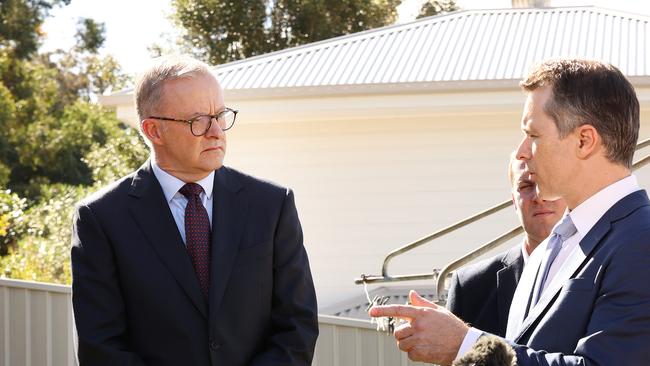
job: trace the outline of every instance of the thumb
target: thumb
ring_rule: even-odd
[[[433,308],[438,306],[434,303],[420,296],[415,290],[411,290],[409,293],[409,300],[411,304],[411,305],[415,306],[424,307],[428,307]]]

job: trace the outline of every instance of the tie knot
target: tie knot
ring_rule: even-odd
[[[566,214],[562,220],[553,230],[554,233],[561,237],[562,241],[564,241],[575,234],[577,230],[570,216]]]
[[[179,192],[189,199],[190,198],[199,195],[203,190],[203,189],[200,184],[192,183],[186,183],[179,191]]]

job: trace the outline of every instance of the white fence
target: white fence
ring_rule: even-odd
[[[0,279],[0,366],[71,366],[76,365],[73,342],[73,326],[69,286],[5,279]],[[318,339],[313,366],[407,366],[419,364],[407,360],[406,356],[396,348],[394,340],[391,336],[378,333],[368,322],[357,320],[324,315],[319,315],[320,335]]]

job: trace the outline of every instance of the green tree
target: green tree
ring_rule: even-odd
[[[94,96],[111,89],[122,88],[129,80],[122,72],[118,64],[111,56],[101,57],[94,53],[103,43],[103,28],[92,21],[82,21],[78,33],[95,33],[91,40],[68,51],[61,50],[46,54],[34,55],[24,59],[14,57],[15,49],[0,48],[0,184],[30,199],[38,199],[42,185],[56,183],[89,185],[93,183],[91,170],[81,158],[96,144],[103,145],[124,126],[110,113],[90,102]]]
[[[6,255],[9,248],[15,246],[18,239],[27,232],[24,218],[24,212],[27,204],[26,199],[22,198],[8,190],[0,191],[0,255]]]
[[[110,183],[133,171],[143,164],[149,156],[149,151],[140,135],[135,129],[127,128],[102,145],[96,143],[83,160],[92,171],[92,178],[96,187],[100,187]]]
[[[21,59],[30,57],[38,48],[40,39],[42,35],[40,28],[45,18],[53,7],[63,4],[68,5],[71,0],[2,0],[0,3],[0,49],[11,50],[13,56]]]
[[[23,171],[29,174],[20,181],[29,183],[19,191],[39,194],[34,186],[49,183],[60,183],[90,185],[93,183],[91,170],[81,159],[89,152],[94,145],[104,145],[111,138],[117,135],[123,127],[112,112],[108,111],[97,105],[82,101],[78,101],[66,107],[56,118],[44,116],[36,122],[25,125],[18,136],[21,143],[16,142],[15,147]],[[15,181],[15,186],[19,183]]]
[[[130,128],[117,131],[112,139],[103,144],[95,143],[82,159],[91,169],[94,182],[92,186],[88,187],[63,184],[41,184],[39,199],[26,210],[26,200],[8,192],[0,192],[0,248],[9,254],[0,258],[0,276],[37,281],[69,284],[71,280],[70,261],[70,247],[71,225],[75,204],[79,200],[104,185],[136,169],[148,158],[148,151],[136,130]]]
[[[0,0],[0,275],[29,280],[63,283],[70,283],[70,250],[71,218],[75,202],[114,178],[136,168],[146,157],[146,148],[138,143],[138,132],[125,126],[110,112],[92,102],[94,96],[111,89],[123,88],[128,80],[113,57],[100,57],[97,53],[105,40],[103,24],[84,19],[79,22],[77,45],[71,50],[60,50],[45,54],[35,53],[42,36],[39,28],[48,11],[55,5],[67,4],[70,0]]]
[[[459,8],[456,3],[452,0],[445,0],[441,1],[429,0],[422,5],[419,15],[418,14],[417,19],[424,17],[432,16],[451,12],[459,10]]]
[[[294,46],[379,27],[394,23],[397,17],[396,7],[400,4],[402,0],[377,0],[373,1],[361,0],[346,0],[340,1],[318,0],[278,0],[273,10],[274,30],[281,39],[286,39],[286,46]]]
[[[173,0],[173,20],[185,30],[183,40],[188,50],[208,62],[218,64],[253,56],[276,50],[382,26],[393,23],[397,17],[396,8],[402,0],[344,0],[338,1],[318,0],[242,0],[234,2],[229,0]]]
[[[97,22],[91,18],[81,18],[78,22],[78,28],[75,36],[77,41],[77,48],[89,51],[88,52],[96,54],[103,45],[105,41],[105,24]]]
[[[53,185],[44,187],[41,199],[24,213],[22,225],[22,232],[15,245],[9,247],[7,256],[0,257],[0,275],[13,278],[36,281],[69,284],[71,280],[70,261],[70,242],[73,207],[79,199],[89,193],[88,188],[66,185]]]

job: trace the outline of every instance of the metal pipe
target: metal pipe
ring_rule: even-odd
[[[355,279],[355,284],[359,284],[379,282],[396,282],[412,280],[426,280],[433,279],[435,280],[438,276],[438,270],[434,270],[432,273],[412,274],[403,275],[399,275],[391,277],[378,276],[370,275],[363,275],[359,278]]]
[[[458,258],[443,268],[438,277],[436,290],[438,299],[442,300],[442,293],[445,288],[445,281],[448,274],[460,267],[470,262],[486,253],[525,232],[522,226],[518,226],[472,251]]]
[[[391,252],[386,256],[382,265],[381,276],[371,275],[361,275],[361,277],[355,280],[355,284],[383,282],[392,282],[412,280],[433,279],[437,280],[437,289],[439,298],[444,285],[445,277],[452,271],[471,261],[489,251],[499,246],[523,232],[523,228],[518,227],[487,243],[473,251],[457,259],[448,265],[440,273],[435,268],[432,273],[422,274],[416,274],[392,276],[388,275],[388,263],[395,257],[472,223],[508,207],[512,204],[512,200],[507,200],[488,209],[467,218],[411,243],[396,249]],[[632,171],[635,171],[644,166],[650,163],[650,154],[634,162],[632,166]],[[635,150],[638,150],[650,146],[650,137],[638,143]]]
[[[472,223],[501,210],[512,205],[512,200],[507,200],[484,211],[478,213],[466,219],[460,221],[409,244],[394,250],[388,254],[384,260],[382,267],[382,277],[389,277],[387,271],[388,264],[392,258],[405,252],[416,248],[426,243]]]

